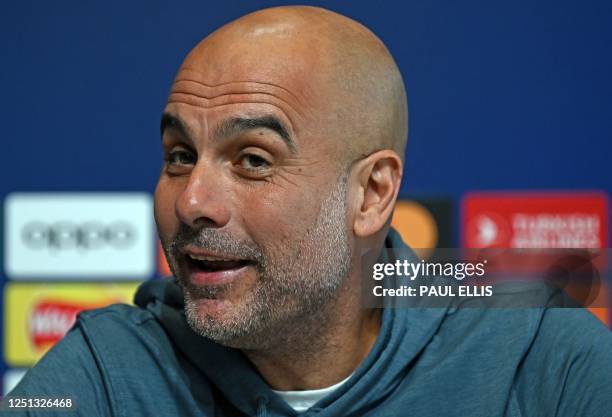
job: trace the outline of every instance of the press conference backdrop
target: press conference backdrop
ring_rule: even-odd
[[[151,196],[161,164],[159,119],[171,81],[183,57],[198,40],[220,25],[247,12],[284,2],[242,1],[227,2],[139,0],[130,2],[110,0],[96,2],[10,2],[3,4],[0,19],[2,62],[0,84],[3,145],[0,181],[2,249],[2,357],[0,367],[5,392],[71,326],[78,311],[117,302],[129,302],[139,281],[159,278],[168,272],[158,247],[151,212]],[[612,147],[612,2],[568,0],[466,1],[414,0],[377,4],[355,1],[306,3],[324,6],[363,22],[382,38],[397,60],[409,91],[410,131],[403,185],[394,224],[414,247],[608,247],[608,200],[612,187],[609,163]],[[610,324],[608,309],[594,311],[603,322]]]

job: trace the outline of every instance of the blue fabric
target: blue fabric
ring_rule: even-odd
[[[381,331],[370,353],[346,384],[301,415],[326,417],[455,416],[581,416],[612,416],[612,334],[595,318],[583,309],[439,309],[387,309],[383,311]],[[180,289],[172,279],[147,282],[140,287],[135,300],[139,307],[117,305],[80,314],[75,326],[25,377],[10,396],[68,395],[76,400],[76,412],[58,411],[57,416],[181,416],[185,417],[296,416],[296,412],[269,388],[248,360],[239,350],[223,347],[195,334],[186,323],[182,309],[183,301]],[[392,231],[386,243],[390,248],[404,245]],[[31,416],[51,416],[50,412],[29,412]]]

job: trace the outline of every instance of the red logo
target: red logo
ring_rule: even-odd
[[[106,305],[109,303],[90,305],[69,304],[65,302],[43,301],[36,304],[33,309],[28,322],[30,338],[33,344],[37,349],[44,350],[48,348],[60,340],[73,325],[75,323],[77,314],[82,310],[98,308]]]
[[[478,248],[607,248],[608,212],[608,202],[605,194],[596,192],[589,193],[475,193],[467,195],[463,203],[462,228],[463,232],[462,243],[464,247]]]

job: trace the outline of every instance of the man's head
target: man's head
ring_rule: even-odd
[[[382,245],[399,187],[407,128],[405,89],[398,69],[382,42],[363,26],[333,12],[311,7],[281,7],[250,14],[224,26],[200,42],[185,59],[175,79],[162,122],[165,162],[156,191],[155,211],[160,237],[172,270],[185,290],[187,319],[195,330],[224,344],[253,349],[272,343],[290,328],[313,322],[309,318],[326,314],[332,305],[358,299],[359,288],[346,288],[359,262],[359,254],[362,248]]]

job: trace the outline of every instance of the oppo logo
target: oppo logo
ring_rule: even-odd
[[[136,238],[136,230],[130,223],[121,221],[105,224],[94,221],[81,223],[63,222],[48,223],[33,221],[25,225],[22,230],[21,236],[24,243],[29,249],[49,249],[58,250],[77,249],[88,250],[108,248],[125,249],[134,245]]]

